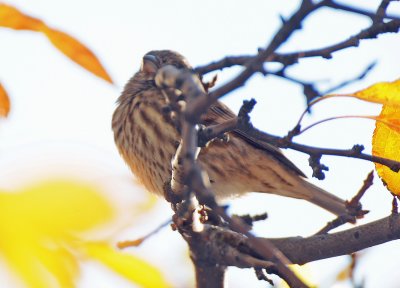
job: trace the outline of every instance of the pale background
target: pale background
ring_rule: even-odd
[[[112,86],[93,76],[63,56],[40,34],[0,29],[0,79],[11,96],[12,108],[9,118],[0,122],[0,186],[4,189],[14,189],[35,181],[52,177],[67,176],[102,184],[107,191],[137,195],[145,193],[135,182],[114,146],[110,123],[116,100],[124,84],[139,67],[142,55],[153,49],[173,49],[185,55],[194,66],[208,63],[227,55],[254,54],[258,47],[264,47],[280,24],[279,15],[287,16],[298,6],[298,1],[177,1],[71,0],[67,1],[35,0],[6,1],[32,16],[38,17],[51,26],[71,34],[93,50],[110,73],[116,84]],[[386,34],[373,41],[362,41],[359,49],[349,49],[334,54],[334,58],[328,61],[317,58],[304,60],[289,70],[291,75],[307,80],[319,80],[322,87],[328,87],[359,74],[371,61],[378,60],[378,64],[365,80],[344,89],[350,92],[380,81],[392,81],[400,76],[400,35]],[[305,106],[300,87],[279,79],[257,75],[244,86],[222,100],[237,112],[243,99],[256,98],[258,102],[252,114],[252,121],[259,128],[274,134],[284,135],[292,128]],[[269,213],[270,219],[256,225],[255,230],[258,235],[273,237],[302,235],[306,236],[316,232],[333,216],[317,207],[299,201],[266,195],[249,195],[232,202],[231,211],[242,213]],[[369,26],[369,18],[325,9],[309,17],[302,31],[296,32],[280,51],[289,51],[321,47],[346,38]],[[177,233],[167,228],[137,248],[126,251],[143,257],[158,267],[176,288],[193,286],[193,274],[184,242]],[[364,144],[369,153],[374,123],[368,120],[338,120],[317,126],[294,141],[322,147],[349,148],[354,144]],[[400,279],[397,275],[400,246],[398,241],[367,250],[361,259],[356,273],[357,279],[366,278],[366,287],[397,287]],[[323,156],[322,162],[330,168],[325,181],[311,180],[343,198],[349,198],[355,194],[373,165],[365,161]],[[333,115],[378,114],[381,107],[359,101],[341,98],[318,104],[304,123],[309,123]],[[156,209],[136,220],[132,228],[122,229],[115,236],[115,241],[138,237],[165,221],[171,213],[167,204],[160,200]],[[96,263],[83,264],[83,275],[78,287],[133,287],[130,283],[110,273]],[[364,207],[372,210],[361,223],[371,221],[390,213],[391,199],[378,178],[363,200]],[[331,287],[336,274],[350,261],[346,256],[312,263],[309,267],[312,278],[323,287]],[[252,270],[229,269],[228,277],[229,287],[265,287],[266,283],[257,281]],[[296,152],[284,151],[310,178],[311,173],[306,156]],[[219,73],[219,84],[236,74],[242,68],[233,68]],[[362,1],[365,8],[375,9],[380,1]],[[390,11],[400,14],[400,3],[392,3]],[[0,282],[0,287],[11,287],[1,284],[8,280],[5,274]],[[334,287],[349,287],[349,283],[339,283]],[[360,6],[360,1],[352,1]]]

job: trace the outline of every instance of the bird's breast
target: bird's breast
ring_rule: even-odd
[[[142,182],[146,189],[152,192],[162,195],[164,184],[171,178],[171,161],[179,144],[180,137],[173,124],[162,111],[162,107],[166,104],[158,98],[153,100],[149,97],[136,97],[128,103],[120,103],[113,116],[113,128],[115,141],[122,156],[138,179]]]

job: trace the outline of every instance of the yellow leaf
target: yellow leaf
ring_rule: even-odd
[[[400,106],[400,79],[392,82],[380,82],[360,91],[353,93],[354,97],[371,102],[379,103],[384,104],[389,104],[395,106]]]
[[[87,255],[94,259],[96,259],[126,278],[144,287],[150,287],[148,288],[156,287],[160,288],[165,287],[171,287],[165,280],[157,269],[144,261],[134,256],[126,254],[116,251],[111,247],[108,244],[100,242],[96,243],[86,243],[85,246]]]
[[[400,120],[399,115],[397,109],[393,109],[392,111],[389,111],[388,107],[395,108],[397,107],[395,106],[386,105],[388,106],[384,109],[387,110],[385,113],[381,113],[380,115],[371,117],[372,118],[383,123],[389,127],[393,130],[399,132],[400,134]]]
[[[156,196],[152,194],[148,194],[146,198],[146,201],[142,203],[139,203],[136,207],[137,214],[143,214],[146,212],[150,211],[155,205],[158,201],[160,199]]]
[[[51,181],[25,189],[19,193],[14,195],[16,204],[20,216],[29,218],[32,223],[39,227],[45,233],[56,235],[64,231],[84,231],[106,222],[110,220],[113,216],[114,212],[112,208],[105,198],[93,187],[81,183],[77,183],[66,181]]]
[[[3,86],[2,86],[0,82],[0,117],[7,117],[10,109],[10,101],[7,93]]]
[[[390,82],[383,82],[377,83],[357,92],[348,94],[333,94],[327,95],[321,98],[321,100],[325,98],[338,97],[344,96],[347,97],[354,97],[365,101],[383,104],[386,104],[394,106],[400,106],[400,79]]]
[[[389,125],[391,122],[399,124],[400,115],[400,107],[397,106],[383,105],[379,118],[389,123],[378,121],[376,123],[372,141],[372,155],[378,156],[400,161],[400,130],[398,126]],[[376,163],[375,166],[378,174],[389,190],[396,195],[400,195],[400,174],[383,165]]]
[[[309,265],[306,264],[301,266],[296,264],[293,264],[289,266],[289,267],[301,281],[309,287],[317,287],[317,286],[312,279],[313,279],[312,273],[310,269]],[[284,288],[289,287],[286,282],[282,282],[280,286],[278,286]]]
[[[0,252],[12,268],[29,287],[55,287],[49,283],[58,282],[61,287],[71,287],[78,270],[76,260],[65,247],[73,247],[81,232],[89,231],[110,220],[113,216],[113,210],[104,197],[93,187],[79,183],[64,181],[52,181],[33,186],[15,193],[0,193],[0,218],[8,221],[0,221]]]
[[[42,21],[36,18],[27,15],[21,12],[17,9],[11,6],[3,4],[0,4],[0,26],[18,30],[28,30],[42,32],[51,42],[56,48],[73,61],[90,72],[112,84],[113,82],[111,78],[93,52],[73,37],[65,33],[52,28],[48,26]]]
[[[134,283],[147,287],[168,287],[160,272],[155,268],[138,258],[114,251],[109,244],[89,241],[84,238],[88,233],[101,228],[115,218],[115,211],[105,197],[94,187],[83,183],[67,181],[49,181],[20,190],[13,193],[0,192],[0,220],[0,254],[14,273],[25,283],[26,287],[40,288],[45,287],[75,287],[77,278],[80,272],[79,262],[83,259],[93,259],[101,262]]]

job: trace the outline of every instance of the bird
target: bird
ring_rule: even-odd
[[[126,84],[118,100],[112,119],[112,128],[116,145],[121,155],[133,173],[149,192],[164,195],[165,183],[171,179],[172,171],[171,162],[180,143],[181,135],[176,123],[165,111],[168,104],[162,90],[155,84],[155,76],[159,69],[167,65],[171,65],[178,69],[192,71],[193,69],[185,58],[177,52],[169,50],[153,50],[143,56],[141,67]],[[241,195],[251,192],[269,193],[308,201],[323,208],[336,215],[344,215],[348,213],[348,208],[345,201],[309,182],[303,172],[285,156],[279,148],[271,144],[255,140],[244,132],[235,130],[227,133],[226,141],[212,141],[200,150],[197,160],[201,168],[207,173],[211,190],[215,193],[216,199],[224,199]],[[218,124],[233,118],[235,114],[223,102],[217,101],[209,107],[202,117],[200,124],[206,126]]]

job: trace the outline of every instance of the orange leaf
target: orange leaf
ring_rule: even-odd
[[[48,27],[44,25],[42,31],[48,38],[55,47],[72,60],[97,76],[105,80],[110,83],[114,83],[110,77],[97,58],[91,51],[77,40],[65,33]]]
[[[348,265],[340,271],[336,277],[336,280],[341,281],[345,281],[350,279],[351,273],[352,271],[350,263],[349,265]]]
[[[3,117],[7,117],[10,109],[10,101],[7,93],[3,86],[2,86],[0,82],[0,116]]]
[[[99,77],[110,83],[114,83],[95,55],[85,46],[76,39],[65,33],[54,29],[46,25],[43,21],[25,14],[13,7],[5,4],[0,4],[0,26],[20,30],[28,30],[40,32],[46,35],[54,46],[65,55],[82,67]]]
[[[118,242],[117,245],[118,248],[121,249],[132,247],[137,247],[141,245],[145,239],[143,238],[137,238],[139,239],[131,240],[127,240]]]
[[[373,149],[372,150],[373,155],[400,161],[400,130],[398,125],[400,117],[400,107],[396,106],[384,105],[378,119],[383,121],[377,121],[376,124],[372,142]],[[383,165],[375,163],[378,174],[389,190],[396,195],[400,195],[400,173],[394,172],[389,168]]]
[[[18,30],[26,30],[39,31],[41,27],[44,23],[40,20],[29,16],[24,14],[15,8],[11,6],[4,4],[0,3],[0,26],[1,26]]]

